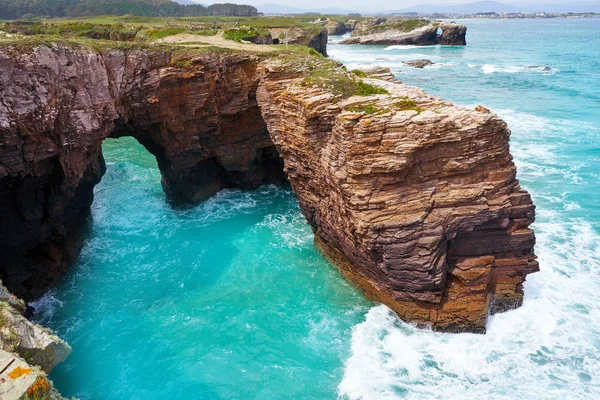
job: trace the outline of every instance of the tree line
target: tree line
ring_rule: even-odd
[[[79,17],[105,15],[165,16],[179,17],[188,16],[258,16],[257,8],[251,6],[227,3],[223,4],[214,4],[206,7],[200,4],[188,5],[183,5],[167,0],[0,0],[0,19],[13,19],[43,17]]]

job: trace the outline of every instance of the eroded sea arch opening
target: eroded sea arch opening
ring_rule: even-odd
[[[63,253],[78,239],[68,232],[89,211],[92,190],[103,174],[102,141],[108,137],[133,136],[157,158],[166,195],[173,204],[195,204],[226,188],[252,189],[268,183],[286,183],[283,166],[319,247],[341,268],[347,265],[352,280],[375,299],[392,307],[402,318],[441,330],[483,330],[487,312],[469,312],[477,326],[454,320],[457,307],[474,299],[466,288],[453,302],[441,302],[444,291],[443,271],[432,257],[441,236],[477,230],[489,256],[502,256],[504,291],[519,302],[521,287],[526,275],[537,270],[533,231],[528,228],[535,214],[530,196],[518,184],[508,145],[509,132],[504,122],[482,106],[472,110],[457,107],[398,82],[369,78],[378,96],[337,96],[333,87],[307,84],[303,76],[321,67],[348,83],[355,82],[342,68],[319,59],[303,64],[303,58],[267,60],[255,55],[202,53],[175,61],[170,52],[112,51],[103,53],[60,47],[53,49],[41,47],[25,74],[55,73],[48,88],[63,95],[49,127],[38,111],[48,104],[26,84],[13,88],[22,94],[25,117],[9,126],[7,143],[18,150],[2,154],[11,168],[8,180],[30,173],[4,194],[3,208],[20,226],[11,230],[20,233],[3,244],[20,252],[7,282],[18,296],[30,298],[39,278],[46,284],[61,271]],[[91,76],[65,75],[39,64],[48,59],[79,71],[96,71]],[[44,270],[29,271],[31,260],[43,260]],[[379,112],[360,112],[367,103]],[[39,132],[31,144],[25,132]],[[469,284],[477,285],[476,277],[468,277]],[[466,251],[466,259],[479,258]],[[487,271],[494,267],[486,263],[482,268]]]

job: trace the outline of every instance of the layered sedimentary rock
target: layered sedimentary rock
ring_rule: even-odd
[[[371,297],[388,305],[406,320],[439,330],[484,332],[487,314],[518,306],[522,300],[522,284],[527,274],[538,269],[533,251],[534,235],[529,226],[535,215],[530,196],[520,188],[508,148],[509,132],[504,122],[486,109],[470,110],[454,106],[394,80],[387,71],[371,71],[387,81],[365,78],[365,82],[322,58],[306,54],[278,57],[234,53],[193,51],[175,56],[164,50],[94,50],[58,45],[28,48],[0,47],[0,250],[5,256],[0,263],[0,275],[19,296],[34,297],[57,277],[66,260],[77,254],[78,234],[89,212],[93,188],[105,170],[100,145],[105,137],[133,136],[156,156],[168,198],[176,204],[196,204],[224,187],[254,188],[265,183],[285,183],[287,174],[319,247],[353,281]],[[364,94],[379,92],[368,84],[384,87],[390,94],[348,97],[346,82]],[[314,85],[306,76],[316,71],[326,85]]]
[[[526,274],[539,270],[533,253],[534,233],[529,227],[534,218],[534,206],[529,195],[519,185],[509,150],[509,131],[502,119],[482,108],[471,110],[458,107],[426,94],[422,90],[399,83],[369,79],[365,81],[386,88],[390,94],[362,97],[338,98],[327,89],[304,85],[301,77],[308,72],[302,69],[282,68],[279,62],[266,63],[266,72],[258,92],[258,98],[270,133],[285,163],[285,169],[301,208],[315,234],[315,242],[332,261],[370,297],[391,307],[403,319],[438,330],[484,332],[488,314],[521,305]]]
[[[54,335],[49,331],[23,317],[25,306],[21,300],[14,298],[0,282],[0,348],[5,351],[17,354],[29,363],[38,366],[46,373],[50,373],[55,366],[64,361],[71,352],[70,346],[61,339]]]
[[[167,51],[109,50],[98,53],[89,49],[57,45],[52,47],[0,47],[0,254],[0,278],[18,297],[31,298],[41,295],[60,275],[63,269],[77,255],[93,195],[93,188],[105,171],[100,142],[107,137],[133,136],[156,156],[168,198],[176,204],[196,203],[227,187],[255,188],[263,184],[285,182],[280,159],[270,139],[255,98],[258,58],[251,55],[202,52],[179,62]]]
[[[24,400],[33,399],[56,400],[65,400],[55,389],[51,381],[49,381],[46,374],[38,368],[31,365],[21,357],[12,353],[0,349],[0,398],[3,400]]]
[[[62,398],[54,389],[51,382],[45,377],[57,364],[62,362],[71,353],[71,348],[61,339],[54,335],[48,330],[28,320],[22,315],[25,311],[25,303],[15,297],[0,283],[0,398],[4,400],[31,399],[58,399]]]
[[[358,29],[352,33],[352,36],[339,43],[346,44],[387,45],[410,45],[423,46],[440,44],[445,45],[466,45],[466,26],[455,23],[430,23],[408,31],[395,28],[395,24],[389,24],[389,29],[387,24],[378,24],[377,29]]]

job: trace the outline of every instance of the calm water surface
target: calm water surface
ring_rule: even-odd
[[[313,248],[311,233],[290,190],[266,186],[254,192],[224,191],[196,208],[175,211],[165,204],[155,160],[131,139],[107,140],[103,147],[109,170],[97,188],[93,209],[94,225],[79,262],[62,284],[36,303],[38,319],[57,331],[73,348],[73,354],[50,375],[64,395],[90,399],[413,399],[588,399],[600,397],[600,61],[600,20],[468,21],[467,47],[347,46],[330,43],[329,55],[351,67],[373,63],[389,66],[399,79],[463,106],[485,105],[505,118],[513,132],[512,148],[522,184],[531,192],[537,205],[537,248],[542,271],[528,278],[524,307],[490,318],[487,335],[448,335],[418,330],[398,320],[386,307],[369,302],[340,276]],[[436,64],[421,70],[404,67],[402,61],[427,57]]]

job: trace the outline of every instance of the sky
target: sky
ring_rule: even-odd
[[[469,3],[478,0],[371,0],[367,1],[363,0],[304,0],[300,1],[296,0],[227,0],[229,2],[259,6],[263,4],[272,3],[280,5],[304,9],[340,8],[360,11],[395,10],[400,10],[415,5],[421,4],[452,5]],[[571,6],[593,5],[596,8],[600,8],[600,0],[498,0],[501,2],[508,5],[524,7],[528,9],[543,9],[549,4],[555,4]],[[227,1],[225,0],[213,0],[215,1],[193,0],[204,4],[221,3]]]

